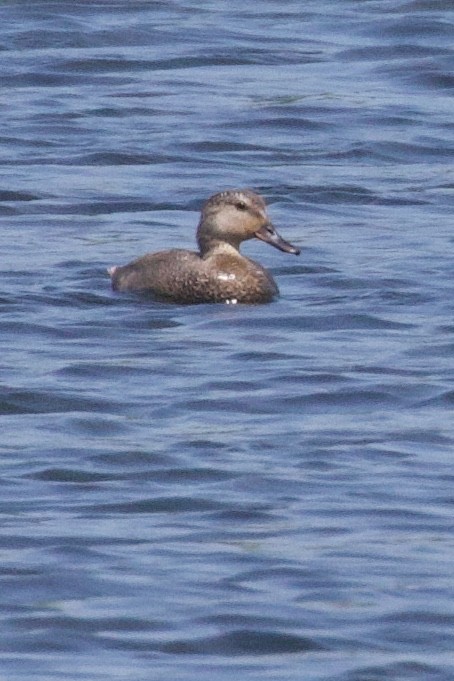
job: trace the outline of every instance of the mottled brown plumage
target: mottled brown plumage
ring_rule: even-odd
[[[263,303],[271,301],[278,293],[278,288],[271,275],[258,263],[240,254],[239,248],[242,241],[256,237],[288,253],[299,254],[299,249],[282,239],[269,221],[263,199],[250,190],[230,190],[213,195],[203,206],[197,233],[199,252],[177,249],[147,254],[124,266],[109,268],[113,290],[147,292],[159,298],[179,303],[231,302],[246,303]]]

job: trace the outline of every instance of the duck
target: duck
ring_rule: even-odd
[[[300,249],[282,238],[270,221],[264,199],[260,195],[249,189],[233,189],[216,193],[203,203],[196,235],[198,252],[178,248],[152,253],[148,253],[126,265],[110,267],[108,271],[113,291],[149,294],[160,300],[183,304],[218,303],[239,303],[254,304],[271,302],[279,293],[278,287],[271,274],[258,263],[240,253],[240,245],[244,241],[256,238],[286,253],[299,255]]]

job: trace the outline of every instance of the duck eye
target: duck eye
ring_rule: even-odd
[[[235,205],[237,209],[241,211],[245,211],[247,208],[247,204],[243,201],[238,201]]]

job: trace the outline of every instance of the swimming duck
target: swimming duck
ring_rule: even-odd
[[[212,196],[203,205],[197,232],[198,252],[176,249],[147,254],[126,265],[109,268],[113,289],[119,291],[133,291],[152,294],[158,298],[178,303],[202,303],[215,302],[238,303],[265,303],[271,301],[278,293],[278,287],[269,272],[256,262],[240,254],[239,249],[241,242],[255,237],[285,252],[298,255],[301,250],[281,238],[268,218],[265,202],[262,197],[250,190],[225,190]]]

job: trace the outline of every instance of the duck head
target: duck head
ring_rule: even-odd
[[[257,238],[269,244],[282,251],[296,255],[300,254],[300,249],[283,239],[276,230],[268,217],[265,203],[261,196],[249,190],[228,190],[214,195],[207,200],[203,207],[197,233],[197,240],[202,255],[222,244],[228,244],[238,250],[242,241]]]

